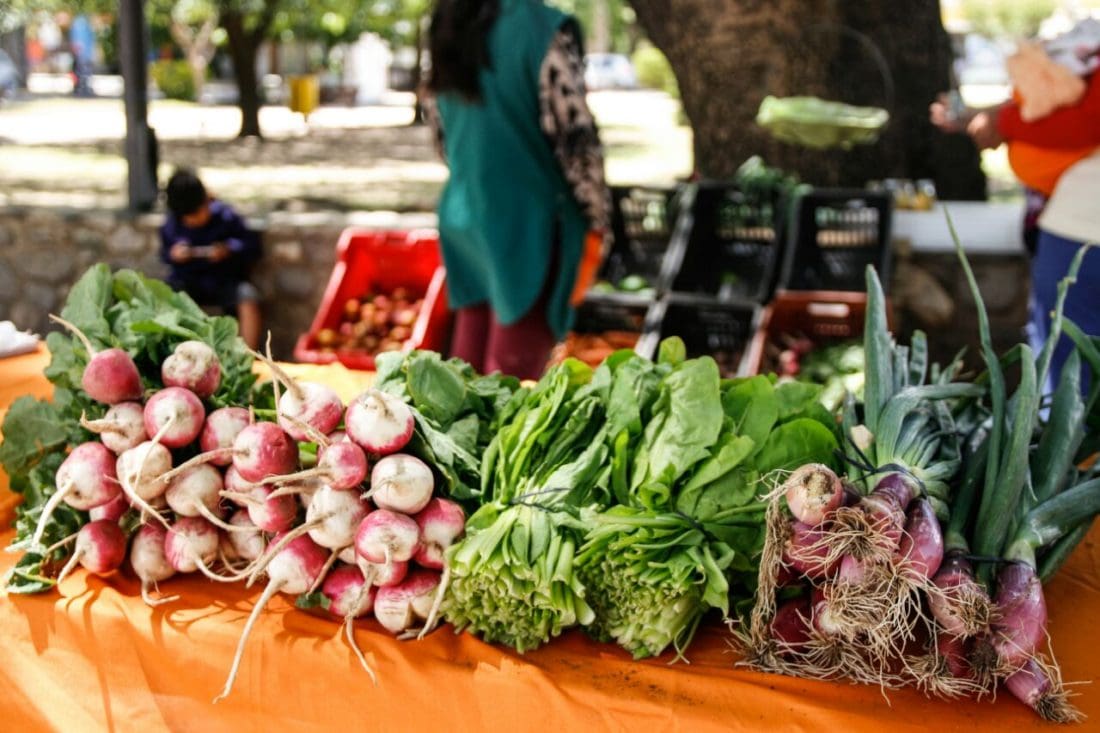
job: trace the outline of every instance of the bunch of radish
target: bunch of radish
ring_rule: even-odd
[[[346,407],[326,385],[293,380],[267,358],[276,383],[276,422],[255,421],[252,411],[241,406],[209,410],[204,401],[217,390],[221,372],[216,355],[205,343],[189,341],[179,344],[162,365],[163,388],[145,396],[131,358],[118,348],[92,355],[82,380],[88,396],[110,405],[101,419],[81,421],[98,438],[75,447],[56,473],[57,489],[42,509],[35,532],[21,549],[51,552],[71,543],[74,549],[60,576],[80,565],[101,576],[120,570],[127,556],[147,604],[156,605],[176,599],[153,595],[159,584],[178,574],[198,573],[216,582],[251,584],[266,576],[266,587],[247,622],[222,697],[230,692],[249,632],[265,605],[277,593],[312,596],[328,613],[344,622],[348,640],[366,669],[373,675],[354,639],[352,621],[372,614],[393,634],[424,635],[436,625],[446,582],[443,552],[463,533],[465,516],[458,504],[434,496],[433,470],[417,457],[400,452],[412,438],[415,418],[403,400],[371,389]],[[63,501],[91,518],[76,534],[46,549],[40,543],[51,514]],[[302,468],[299,449],[303,441],[317,444],[316,466]]]

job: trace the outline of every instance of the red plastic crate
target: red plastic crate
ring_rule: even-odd
[[[767,372],[766,355],[769,343],[776,344],[783,335],[808,337],[816,344],[858,339],[863,336],[867,299],[866,293],[851,291],[780,291],[764,310],[759,327],[752,340],[746,362],[746,374],[757,374]],[[887,323],[892,326],[894,313],[887,298]]]
[[[369,291],[387,293],[399,287],[406,288],[414,298],[423,297],[424,301],[409,339],[404,342],[403,350],[422,349],[441,351],[446,348],[450,322],[445,285],[445,272],[441,262],[438,233],[434,230],[382,231],[349,228],[344,230],[337,245],[335,265],[317,314],[308,332],[299,336],[293,355],[300,362],[324,364],[338,361],[351,369],[374,370],[374,354],[360,350],[321,351],[315,337],[321,329],[339,327],[344,303]]]

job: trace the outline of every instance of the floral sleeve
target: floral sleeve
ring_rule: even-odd
[[[593,228],[607,231],[609,225],[610,197],[605,181],[603,153],[595,121],[586,103],[583,60],[578,36],[570,26],[561,29],[553,40],[540,70],[540,105],[542,130],[550,141],[566,179],[572,187],[575,197]]]

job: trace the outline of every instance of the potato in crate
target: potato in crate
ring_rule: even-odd
[[[309,332],[300,336],[295,348],[295,358],[300,362],[321,363],[341,362],[350,369],[374,369],[374,355],[383,351],[421,349],[443,351],[447,348],[450,320],[445,291],[445,274],[440,257],[438,235],[434,230],[390,231],[348,229],[343,232],[337,245],[336,262],[322,301]]]

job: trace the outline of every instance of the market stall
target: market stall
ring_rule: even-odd
[[[688,654],[691,663],[668,664],[670,655],[638,662],[616,646],[596,643],[577,630],[523,656],[444,626],[421,641],[397,642],[373,621],[361,622],[356,633],[380,679],[374,687],[340,637],[338,623],[295,610],[279,599],[260,617],[233,696],[213,705],[242,626],[259,592],[236,585],[217,586],[195,577],[174,578],[169,587],[181,600],[152,610],[141,602],[136,579],[117,574],[104,580],[78,571],[53,592],[31,596],[7,595],[0,604],[0,652],[5,660],[0,697],[9,730],[126,730],[312,730],[332,724],[370,730],[421,730],[443,725],[452,730],[526,729],[548,725],[579,730],[756,730],[760,729],[923,730],[931,724],[942,730],[1019,730],[1040,725],[1031,712],[1007,695],[993,701],[933,701],[910,689],[883,693],[875,687],[803,680],[739,669],[724,626],[709,617]],[[1095,530],[1046,589],[1051,618],[1050,631],[1067,682],[1096,682],[1092,651],[1100,640],[1090,623],[1100,609],[1100,537]],[[18,395],[49,395],[50,386],[41,375],[48,357],[42,353],[0,361],[0,406],[6,408]],[[1100,699],[1086,683],[1075,701],[1090,720],[1100,716]],[[356,389],[355,379],[336,366],[323,367],[343,389]],[[9,524],[14,501],[4,478],[3,523]],[[0,555],[0,571],[6,571],[17,557]]]

